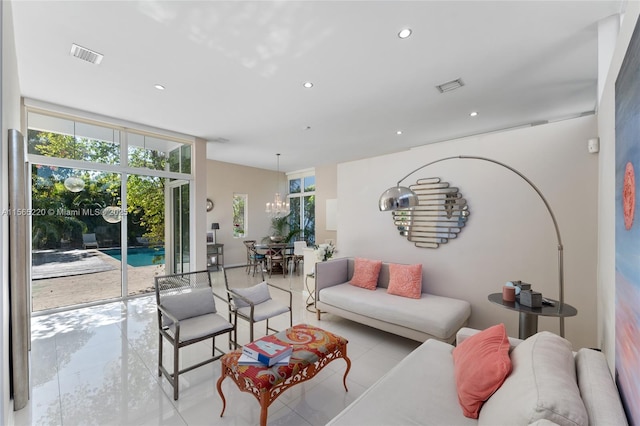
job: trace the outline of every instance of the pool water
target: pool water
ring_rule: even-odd
[[[127,264],[134,267],[155,265],[164,263],[165,252],[163,247],[156,248],[148,247],[127,248]],[[121,249],[103,249],[102,252],[120,261],[122,260],[122,256]]]

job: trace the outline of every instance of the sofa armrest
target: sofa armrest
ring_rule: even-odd
[[[315,270],[315,284],[316,300],[318,300],[319,291],[324,288],[344,283],[349,280],[348,273],[348,258],[339,258],[316,263]]]
[[[575,356],[577,381],[581,396],[589,417],[589,424],[593,425],[604,424],[627,425],[627,421],[622,403],[614,380],[609,369],[604,353],[591,349],[581,348]]]
[[[463,327],[457,332],[456,337],[456,346],[463,342],[466,339],[480,332],[481,330],[471,328],[467,327]],[[516,346],[524,340],[515,338],[509,337],[509,341],[512,350]]]

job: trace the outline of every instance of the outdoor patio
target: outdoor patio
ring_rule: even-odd
[[[121,262],[113,257],[94,249],[84,250],[53,250],[38,253],[34,258],[32,270],[32,310],[35,312],[119,297],[121,286]],[[164,274],[164,264],[158,265],[131,267],[127,265],[128,271],[128,295],[148,293],[154,291],[154,276]]]

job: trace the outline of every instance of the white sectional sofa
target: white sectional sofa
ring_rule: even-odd
[[[624,426],[627,422],[618,392],[602,353],[586,348],[572,353],[569,342],[549,332],[540,332],[526,340],[509,339],[512,346],[509,355],[512,365],[512,371],[501,386],[491,395],[481,408],[477,419],[465,417],[458,401],[453,355],[454,346],[435,340],[428,340],[410,354],[327,424],[332,426],[421,425],[470,425],[512,426],[523,425],[607,425]],[[458,343],[479,331],[463,327],[458,333]]]
[[[369,290],[348,284],[354,273],[354,258],[339,258],[315,264],[315,304],[318,320],[321,320],[321,312],[327,312],[389,332],[421,342],[431,338],[447,342],[453,342],[457,331],[467,324],[471,311],[470,303],[462,300],[428,294],[423,283],[421,296],[418,300],[386,293],[390,276],[388,263],[383,262],[378,276],[377,289]]]

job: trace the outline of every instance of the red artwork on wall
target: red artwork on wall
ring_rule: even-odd
[[[633,165],[629,161],[626,165],[623,184],[622,197],[625,228],[628,230],[632,227],[634,218],[635,206],[635,175]]]

